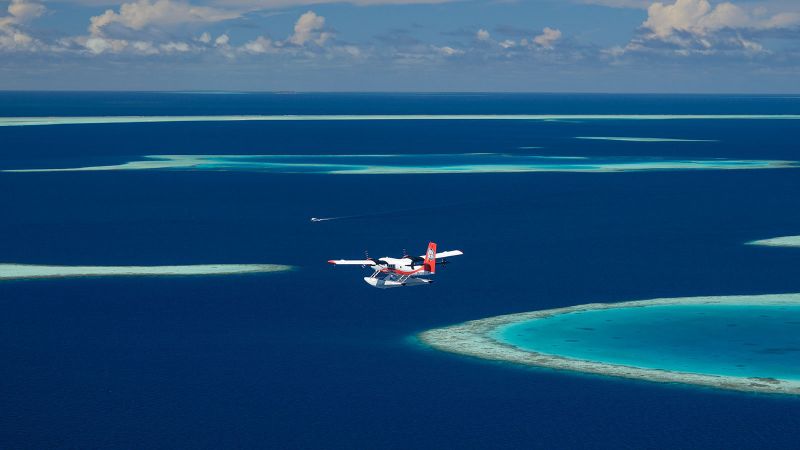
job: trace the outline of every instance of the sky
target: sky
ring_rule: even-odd
[[[0,90],[211,90],[278,91],[408,91],[724,93],[798,93],[800,89],[800,0],[311,0],[0,0]]]

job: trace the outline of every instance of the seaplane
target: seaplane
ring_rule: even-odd
[[[440,266],[447,263],[447,258],[464,254],[461,250],[437,252],[437,243],[429,242],[425,256],[408,256],[404,250],[404,256],[400,258],[382,257],[377,259],[371,258],[366,254],[364,260],[329,260],[328,263],[335,265],[359,265],[363,267],[368,267],[373,271],[372,275],[364,278],[365,282],[374,287],[382,289],[431,284],[433,280],[424,277],[435,275],[437,262]]]

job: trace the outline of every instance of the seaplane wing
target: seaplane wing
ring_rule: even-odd
[[[459,250],[455,250],[451,251],[437,252],[435,255],[436,260],[437,259],[450,257],[455,256],[463,255],[463,252]],[[425,254],[420,257],[425,257]]]
[[[336,265],[353,265],[370,266],[375,265],[375,261],[371,260],[345,260],[329,260],[328,263]]]

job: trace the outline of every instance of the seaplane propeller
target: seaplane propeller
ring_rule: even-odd
[[[366,260],[375,261],[370,258],[367,250],[364,251],[365,256],[365,260]],[[367,266],[365,265],[360,266],[363,268],[364,268]]]

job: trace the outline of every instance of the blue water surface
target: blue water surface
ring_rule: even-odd
[[[487,316],[586,303],[663,297],[800,292],[800,251],[741,245],[755,239],[800,233],[800,173],[797,169],[625,173],[565,173],[357,176],[236,172],[148,171],[38,173],[0,173],[0,261],[31,264],[152,265],[207,263],[284,263],[299,267],[294,273],[209,277],[32,280],[0,283],[0,448],[432,448],[795,448],[800,436],[800,402],[793,398],[753,395],[568,374],[477,361],[425,349],[408,339],[419,331]],[[531,153],[549,155],[800,160],[797,121],[475,122],[456,121],[177,123],[20,127],[0,128],[0,168],[67,167],[122,163],[157,154],[356,154]],[[498,113],[800,113],[800,99],[729,96],[283,94],[209,95],[144,93],[0,93],[0,116],[173,114]],[[466,253],[441,270],[432,286],[381,291],[365,285],[360,267],[330,267],[328,259],[424,252],[428,240]],[[621,136],[719,140],[715,142],[644,143],[576,140],[576,136]],[[344,217],[340,220],[309,222],[311,217]]]

